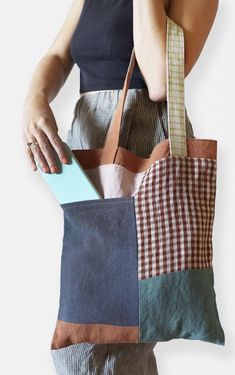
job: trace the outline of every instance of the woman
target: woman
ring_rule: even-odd
[[[189,74],[201,52],[213,23],[218,7],[218,0],[189,0],[173,0],[169,1],[157,0],[74,0],[66,19],[53,43],[46,54],[39,63],[34,73],[24,102],[23,117],[23,139],[28,160],[33,170],[37,169],[35,161],[47,172],[55,173],[58,168],[53,156],[52,149],[56,151],[62,163],[69,162],[65,146],[58,133],[58,128],[49,104],[59,92],[75,63],[80,67],[80,96],[75,105],[73,121],[66,140],[71,149],[103,147],[105,136],[119,98],[134,42],[137,64],[135,66],[126,99],[123,114],[120,138],[120,146],[130,150],[142,157],[148,157],[155,145],[168,136],[167,121],[165,45],[166,37],[166,15],[183,27],[185,36],[185,77]],[[81,343],[51,351],[57,373],[61,375],[78,374],[146,374],[151,375],[158,374],[157,365],[153,350],[156,343],[126,344],[104,344]],[[194,137],[192,125],[186,113],[187,137]]]

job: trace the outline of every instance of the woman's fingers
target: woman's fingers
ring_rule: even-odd
[[[59,171],[59,166],[56,159],[54,147],[57,152],[61,157],[63,163],[67,162],[68,158],[63,149],[65,148],[64,144],[58,134],[52,134],[51,137],[53,144],[53,146],[50,142],[46,134],[42,131],[38,131],[37,135],[33,135],[35,140],[29,142],[37,142],[36,144],[32,144],[29,148],[30,150],[29,154],[30,158],[30,162],[33,159],[37,161],[41,168],[44,172],[48,172],[55,173]]]
[[[43,172],[59,172],[58,157],[62,163],[70,163],[70,158],[69,151],[65,142],[64,143],[58,134],[58,128],[52,111],[46,98],[39,96],[25,102],[23,113],[23,139],[27,157],[32,168],[36,171],[38,163]],[[31,141],[32,145],[28,145]]]
[[[66,145],[62,140],[58,134],[59,133],[54,133],[51,129],[47,128],[45,131],[46,135],[50,142],[53,147],[57,153],[62,163],[68,163],[70,158],[69,157],[68,151],[66,147]]]
[[[35,171],[37,170],[37,166],[34,159],[34,156],[31,149],[27,144],[28,140],[24,134],[23,136],[23,140],[25,152],[27,159],[29,162],[31,168]],[[33,142],[36,140],[32,140],[29,142]]]
[[[53,152],[52,146],[51,145],[45,134],[41,131],[40,130],[36,136],[35,136],[37,143],[30,146],[30,148],[33,154],[35,159],[40,166],[44,172],[58,172],[59,168],[56,162],[55,155]]]
[[[64,163],[68,163],[70,158],[69,157],[68,151],[65,144],[60,137],[57,131],[57,126],[55,122],[55,121],[47,119],[48,118],[41,118],[40,121],[39,125],[40,129],[39,136],[38,134],[37,139],[41,137],[41,143],[39,143],[43,146],[41,148],[44,154],[45,154],[48,161],[49,166],[53,168],[53,166],[56,167],[56,161],[53,154],[53,150],[49,149],[48,148],[48,144],[52,146],[58,155],[61,162]]]

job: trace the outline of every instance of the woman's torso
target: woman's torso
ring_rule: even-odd
[[[123,86],[133,46],[133,0],[85,0],[81,15],[73,34],[70,46],[71,57],[80,69],[80,93],[91,91],[114,89],[121,89]],[[142,88],[147,86],[136,61],[129,88]]]

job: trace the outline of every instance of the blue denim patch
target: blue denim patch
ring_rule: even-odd
[[[68,322],[80,323],[107,324],[126,326],[138,326],[139,322],[138,277],[138,260],[136,227],[133,197],[101,199],[62,204],[64,216],[64,227],[63,246],[61,260],[60,301],[58,319]]]

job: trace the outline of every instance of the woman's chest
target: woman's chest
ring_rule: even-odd
[[[73,34],[71,42],[71,53],[74,58],[78,59],[88,55],[92,57],[92,55],[100,57],[119,57],[125,59],[129,59],[130,51],[133,45],[133,0],[86,0],[78,23]]]

